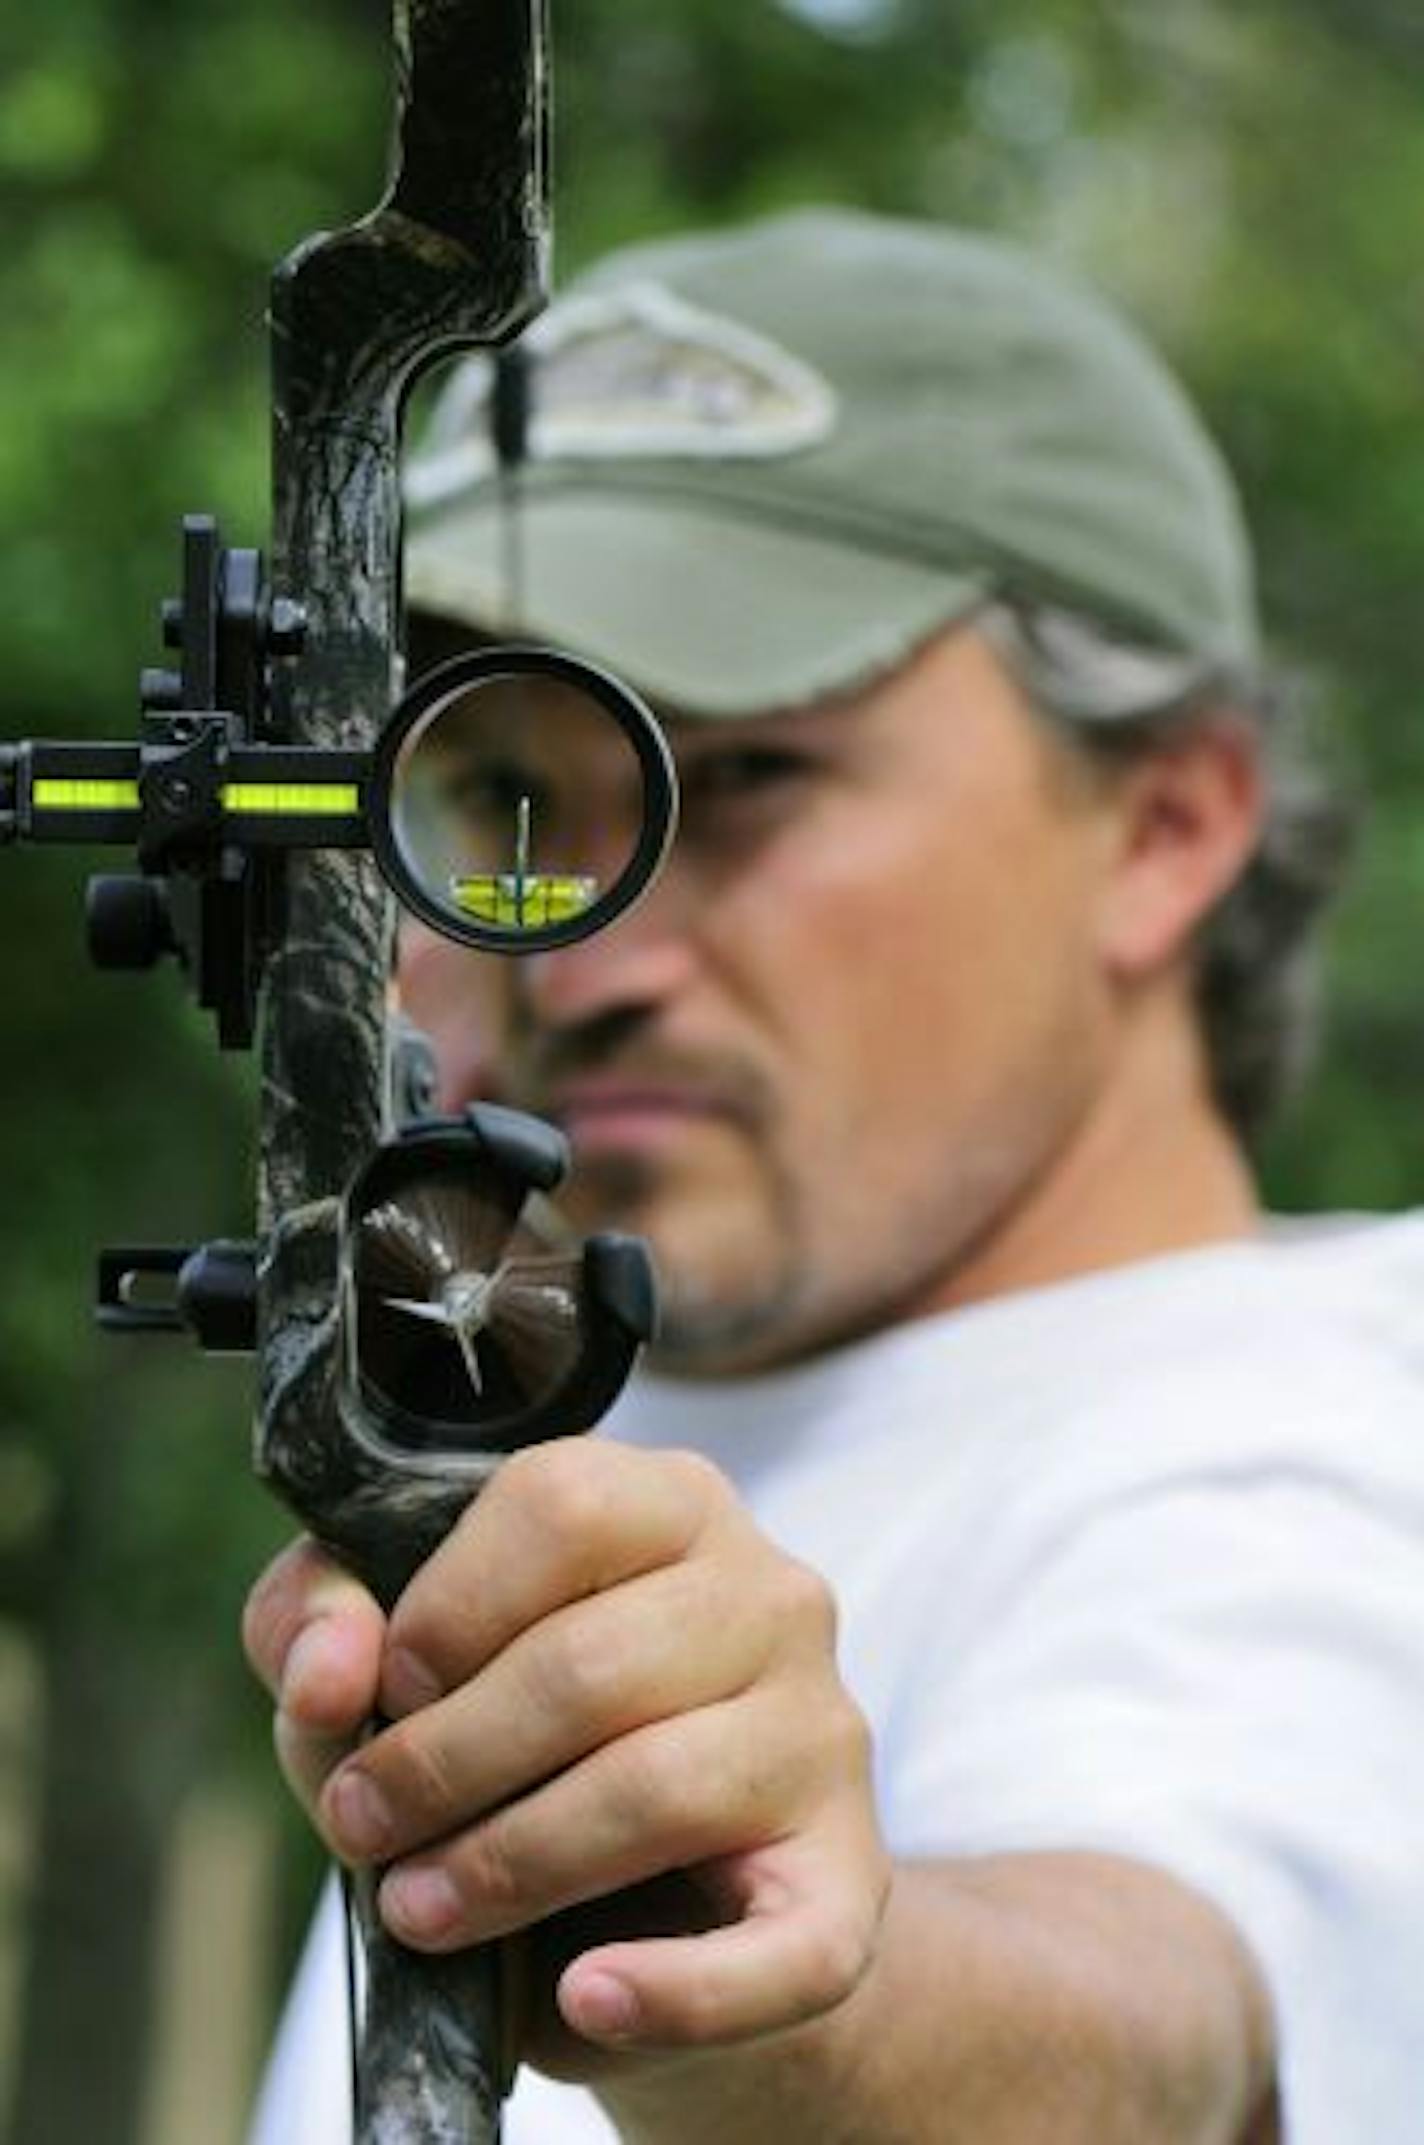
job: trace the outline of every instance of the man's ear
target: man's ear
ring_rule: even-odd
[[[1124,981],[1143,980],[1180,959],[1198,925],[1238,878],[1257,847],[1265,808],[1265,788],[1258,744],[1244,723],[1224,715],[1219,721],[1206,721],[1130,763],[1117,780],[1118,851],[1101,913],[1100,947],[1109,971]]]

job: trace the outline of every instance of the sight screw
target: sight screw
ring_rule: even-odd
[[[299,653],[305,642],[309,621],[305,606],[293,598],[279,596],[272,599],[269,613],[268,640],[271,651],[278,655],[291,655]]]
[[[140,704],[146,711],[155,712],[171,711],[182,707],[184,695],[183,680],[178,672],[159,668],[147,667],[140,672]]]

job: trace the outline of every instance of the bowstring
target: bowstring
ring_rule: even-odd
[[[490,425],[497,470],[500,571],[499,606],[502,624],[516,633],[526,613],[528,559],[523,509],[523,474],[528,459],[532,396],[532,375],[529,353],[519,340],[498,351],[494,363],[494,380],[490,411]]]
[[[358,2036],[360,2032],[357,1947],[360,1941],[356,1924],[357,1911],[351,1870],[343,1866],[340,1870],[340,1887],[344,1918],[344,1954],[348,2039],[349,2088],[353,2122],[357,2118],[360,2073]]]

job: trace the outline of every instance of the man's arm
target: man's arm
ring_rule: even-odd
[[[1277,2138],[1271,2012],[1255,1968],[1227,1922],[1206,1902],[1159,1871],[1113,1857],[1063,1853],[899,1866],[873,1958],[856,1989],[817,2021],[755,2043],[674,2056],[599,2080],[599,2094],[628,2145],[812,2145],[1156,2145],[1272,2145]]]
[[[510,1461],[385,1620],[365,1593],[306,1546],[278,1561],[249,1607],[248,1646],[279,1698],[278,1745],[291,1780],[342,1858],[387,1864],[381,1911],[404,1942],[434,1951],[521,1932],[530,1981],[525,2054],[537,2067],[593,2084],[627,2137],[655,2145],[928,2141],[1070,2145],[1244,2145],[1270,2096],[1271,2032],[1261,1982],[1223,1918],[1172,1879],[1134,1862],[1061,1854],[891,1867],[879,1834],[865,1725],[838,1677],[830,1596],[818,1578],[763,1537],[717,1472],[690,1455],[636,1452],[605,1441],[568,1441]],[[377,1710],[395,1724],[346,1757],[348,1739]]]

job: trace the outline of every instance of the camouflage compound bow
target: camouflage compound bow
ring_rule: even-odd
[[[674,792],[666,748],[642,703],[608,676],[548,650],[491,650],[441,666],[399,702],[400,421],[412,381],[430,361],[461,346],[507,344],[543,303],[546,65],[541,0],[394,0],[399,106],[393,178],[381,206],[349,229],[311,238],[278,267],[273,284],[274,508],[270,574],[259,552],[225,547],[210,518],[184,523],[182,596],[164,606],[164,634],[181,667],[144,672],[138,742],[28,742],[0,748],[0,840],[115,842],[136,848],[139,871],[90,881],[89,945],[101,966],[139,968],[174,953],[227,1048],[251,1045],[261,1012],[263,1082],[257,1242],[115,1249],[100,1256],[99,1318],[123,1330],[191,1328],[205,1346],[259,1355],[257,1468],[314,1532],[389,1604],[506,1451],[532,1439],[588,1428],[615,1396],[652,1321],[652,1285],[642,1246],[611,1235],[552,1251],[528,1230],[528,1197],[555,1186],[566,1162],[559,1134],[514,1112],[478,1107],[456,1121],[430,1115],[428,1059],[389,1015],[393,893],[429,923],[470,945],[505,953],[560,944],[610,921],[655,871],[673,826]],[[359,2145],[480,2145],[497,2137],[506,2068],[494,1951],[420,1957],[385,1934],[369,1880],[352,1886],[355,2134]],[[609,730],[638,772],[643,811],[619,870],[600,879],[544,819],[535,870],[536,766],[593,723]],[[543,726],[537,751],[510,750],[517,726]]]

